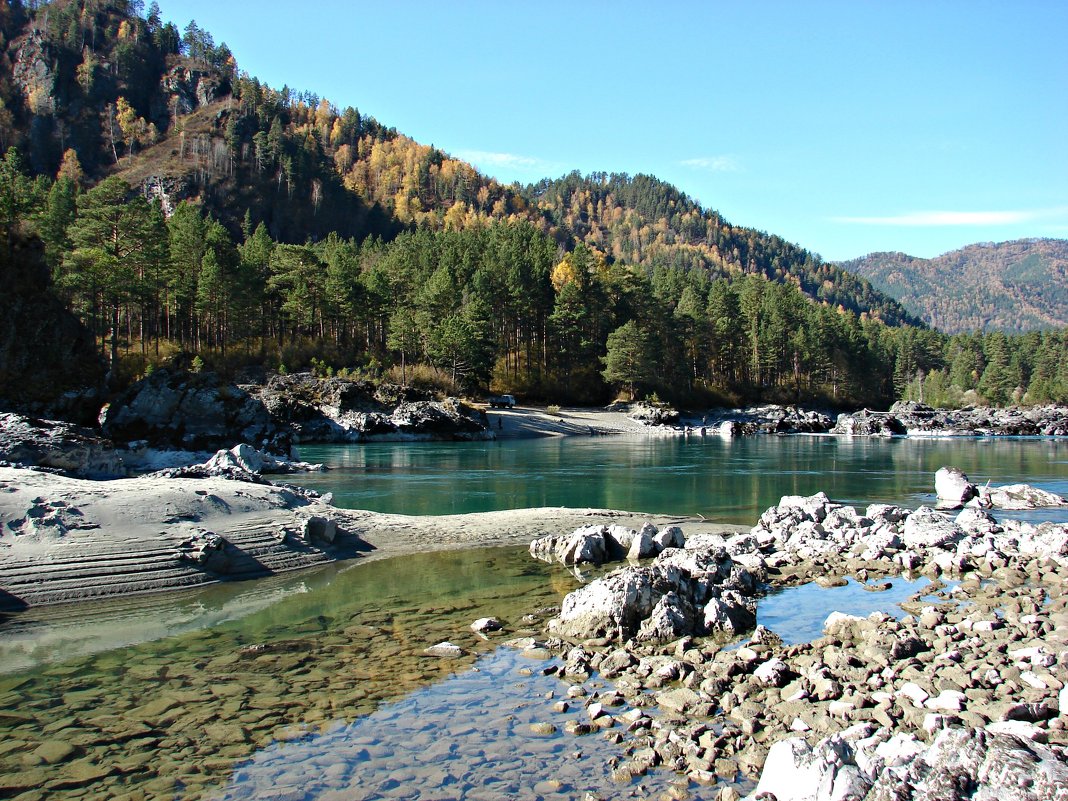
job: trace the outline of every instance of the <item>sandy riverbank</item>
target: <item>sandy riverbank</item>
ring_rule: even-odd
[[[603,510],[554,508],[528,509],[449,516],[419,517],[340,509],[285,487],[245,483],[220,479],[168,479],[149,476],[98,483],[31,470],[1,467],[0,472],[0,608],[16,609],[26,606],[189,587],[214,581],[257,577],[312,566],[338,559],[373,559],[422,551],[528,543],[537,537],[564,533],[591,522],[610,521],[634,527],[649,519],[658,525],[681,523],[690,531],[724,531],[738,528],[699,520]],[[331,542],[320,533],[334,526],[338,532]],[[325,526],[307,523],[316,517],[330,522]],[[223,537],[222,546],[210,536]]]

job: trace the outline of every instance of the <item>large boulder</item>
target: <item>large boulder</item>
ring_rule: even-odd
[[[627,411],[627,415],[634,420],[650,425],[663,426],[676,426],[679,422],[679,413],[673,408],[666,405],[647,402],[638,402],[630,405]]]
[[[839,415],[835,424],[830,433],[851,436],[874,436],[883,437],[900,436],[906,434],[907,430],[904,424],[891,414],[874,412],[865,409],[852,414],[843,413]]]
[[[122,393],[106,410],[101,421],[105,434],[117,441],[143,440],[156,447],[190,450],[213,450],[229,448],[238,443],[251,443],[263,450],[274,453],[288,454],[291,443],[289,431],[275,421],[261,402],[235,386],[226,383],[213,373],[192,373],[160,368]]]
[[[861,772],[855,763],[851,746],[840,737],[831,737],[812,747],[804,739],[795,737],[777,742],[769,750],[755,795],[759,799],[771,793],[777,801],[861,801],[871,786],[871,780]]]
[[[943,466],[937,470],[935,476],[935,483],[936,495],[939,506],[947,508],[956,508],[964,505],[979,494],[977,487],[969,481],[968,477],[960,468]]]
[[[570,536],[559,543],[555,551],[555,555],[560,562],[566,565],[589,564],[600,565],[606,560],[606,540],[604,527],[598,526],[586,526],[575,531]]]
[[[1047,746],[1008,735],[992,733],[977,729],[947,728],[940,733],[927,751],[898,768],[881,770],[876,776],[867,798],[873,801],[889,801],[900,798],[902,786],[913,788],[910,797],[928,799],[952,799],[965,798],[989,801],[1068,801],[1068,765]]]
[[[1063,497],[1051,492],[1026,484],[1014,484],[995,487],[985,487],[978,490],[977,500],[979,507],[1011,510],[1023,510],[1064,506],[1067,502]]]
[[[656,556],[666,550],[682,548],[685,544],[685,537],[679,526],[670,526],[661,531],[652,523],[646,522],[639,532],[619,525],[592,525],[584,526],[565,536],[547,536],[530,542],[529,551],[534,558],[549,562],[557,561],[568,566],[583,564],[599,565],[605,562],[627,559],[636,560]]]
[[[914,549],[941,548],[953,546],[965,536],[965,530],[952,518],[928,507],[920,507],[905,519],[903,531],[903,539],[905,547]]]
[[[744,568],[734,563],[723,549],[687,550],[672,548],[664,551],[653,564],[621,568],[570,593],[563,600],[559,616],[550,622],[550,630],[561,636],[583,639],[598,637],[626,639],[661,640],[720,631],[742,631],[755,625],[755,603],[751,595],[758,590],[753,576]]]
[[[1007,734],[957,727],[944,728],[929,747],[910,736],[872,737],[870,727],[858,726],[812,745],[797,737],[776,742],[768,752],[757,788],[748,799],[764,798],[768,794],[781,801],[895,801],[899,799],[999,801],[1068,801],[1068,765],[1046,745]]]
[[[550,630],[557,634],[582,639],[596,637],[630,638],[636,634],[642,622],[649,617],[659,599],[671,592],[678,592],[688,577],[679,568],[651,566],[622,568],[569,593],[563,600],[559,617],[550,621]]]

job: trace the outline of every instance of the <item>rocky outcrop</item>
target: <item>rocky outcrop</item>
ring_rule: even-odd
[[[280,459],[258,450],[247,444],[242,443],[228,450],[219,450],[204,465],[209,470],[223,470],[233,467],[252,473],[283,474],[311,471],[322,471],[323,464],[312,464],[284,459]]]
[[[360,442],[377,440],[420,439],[469,440],[492,438],[482,413],[454,398],[434,402],[427,394],[412,389],[340,378],[319,378],[308,373],[274,376],[266,384],[247,387],[262,403],[278,423],[291,429],[298,440],[306,442]]]
[[[785,801],[936,799],[1068,800],[1068,644],[1063,623],[1068,619],[1068,526],[997,520],[983,509],[969,507],[955,514],[872,503],[862,512],[819,495],[782,498],[749,533],[723,538],[712,534],[690,537],[686,548],[667,550],[651,565],[617,571],[570,594],[550,626],[546,646],[560,655],[557,675],[574,685],[567,696],[582,701],[592,726],[564,728],[578,734],[602,728],[622,752],[611,761],[613,779],[624,784],[655,769],[675,771],[704,786],[728,782],[714,797],[737,800],[734,782],[739,774],[760,781],[749,798]],[[752,601],[753,587],[746,582],[726,591],[732,580],[710,566],[728,564],[782,585],[845,575],[894,578],[904,566],[954,574],[953,586],[935,580],[902,603],[906,616],[877,612],[865,618],[835,612],[826,619],[823,637],[790,645],[760,625],[741,647],[721,649],[719,641],[699,639],[700,597],[691,581],[706,572],[703,585],[710,593]],[[755,621],[742,618],[732,631],[750,629]],[[709,629],[711,599],[704,607],[704,630]]]
[[[188,114],[200,107],[210,104],[220,95],[225,87],[220,82],[219,74],[182,65],[177,65],[168,71],[160,81],[161,96],[153,110],[154,118],[165,119],[167,114],[178,116]]]
[[[36,30],[31,30],[16,47],[12,69],[12,77],[15,83],[23,92],[28,107],[36,115],[44,115],[53,114],[56,110],[54,93],[55,75],[53,69],[56,59],[49,51],[48,45],[41,33]]]
[[[678,411],[667,405],[645,402],[635,402],[626,407],[627,416],[646,425],[655,426],[667,426],[672,427],[677,425],[680,417]]]
[[[262,474],[282,474],[324,470],[323,465],[276,458],[266,453],[261,452],[249,445],[242,443],[228,450],[219,450],[205,462],[162,469],[150,474],[161,478],[223,478],[251,483],[269,484]],[[299,495],[310,498],[320,498],[319,494],[312,490],[296,487],[288,487]],[[332,497],[329,493],[325,498],[327,502]]]
[[[191,373],[161,368],[125,391],[105,410],[101,421],[104,434],[116,441],[147,441],[152,447],[212,451],[245,442],[272,453],[288,454],[291,442],[290,433],[275,421],[260,402],[241,389],[226,383],[213,373]]]
[[[16,464],[53,468],[81,477],[113,477],[126,475],[123,455],[115,450],[111,442],[99,436],[94,430],[64,422],[29,418],[11,413],[0,413],[0,461]]]
[[[170,216],[181,201],[189,198],[194,194],[196,189],[189,176],[185,175],[172,176],[155,174],[143,179],[140,186],[141,194],[151,202],[158,202],[166,217]]]
[[[1062,496],[1025,484],[1014,484],[994,487],[982,487],[977,490],[977,504],[983,508],[995,508],[1007,510],[1022,510],[1063,506],[1068,503]]]
[[[766,405],[762,406],[713,412],[702,416],[701,420],[691,419],[687,421],[692,427],[704,427],[707,431],[724,437],[747,436],[763,434],[825,433],[832,428],[833,422],[828,416],[818,411],[804,409],[796,406]]]
[[[0,248],[0,408],[29,415],[68,420],[85,425],[93,423],[103,403],[105,367],[89,330],[52,294],[49,270],[43,259],[42,245],[38,239],[27,240],[16,237],[11,240],[11,249]]]
[[[639,531],[619,525],[589,525],[575,530],[572,534],[560,537],[549,536],[532,541],[529,547],[530,554],[536,558],[549,562],[557,561],[568,566],[584,564],[600,565],[606,562],[627,559],[637,560],[655,556],[667,548],[681,548],[685,546],[685,537],[679,526],[667,526],[662,531],[652,524],[646,522]]]
[[[777,742],[771,747],[753,799],[770,793],[779,801],[817,801],[821,799],[866,799],[884,801],[900,798],[902,788],[908,787],[912,798],[951,799],[966,797],[1015,801],[1055,801],[1068,799],[1068,767],[1049,747],[1011,734],[972,729],[943,729],[929,746],[915,736],[888,736],[869,725],[859,724],[812,746],[799,736]]]
[[[835,424],[830,433],[851,436],[876,436],[881,437],[904,436],[907,432],[905,425],[898,419],[888,414],[871,411],[864,409],[853,414],[843,413],[839,415]]]
[[[981,407],[956,410],[937,409],[915,402],[897,402],[885,413],[867,411],[840,415],[832,433],[865,436],[907,435],[914,436],[1068,436],[1068,407],[1051,405],[1032,407],[1013,407],[1001,408]]]
[[[955,516],[925,507],[912,511],[892,505],[872,504],[861,514],[852,507],[834,503],[821,493],[807,498],[784,497],[779,505],[764,512],[750,534],[759,547],[760,558],[767,566],[779,568],[819,561],[854,559],[861,566],[890,562],[902,568],[936,573],[960,573],[985,565],[998,565],[1021,555],[1037,553],[1059,562],[1068,563],[1068,526],[1048,523],[1035,524],[1011,520],[999,522],[986,511],[966,508]]]
[[[569,593],[563,600],[559,616],[549,622],[549,630],[560,636],[581,639],[604,637],[621,640],[663,641],[694,634],[704,634],[719,631],[742,631],[755,625],[755,603],[751,596],[758,590],[758,580],[743,567],[734,563],[722,548],[693,551],[671,548],[664,550],[651,565],[624,567]]]

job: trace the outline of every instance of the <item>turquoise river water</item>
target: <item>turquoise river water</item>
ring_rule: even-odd
[[[521,621],[526,612],[557,603],[577,582],[564,568],[534,561],[519,547],[417,555],[368,563],[338,563],[316,571],[179,593],[26,611],[0,622],[0,799],[262,799],[266,800],[580,798],[587,792],[612,798],[657,797],[681,778],[658,770],[624,788],[611,782],[609,761],[617,748],[598,734],[575,737],[562,731],[567,720],[582,715],[580,704],[565,714],[551,711],[567,687],[537,663],[470,632],[471,620],[492,614],[506,620],[511,634],[537,634]],[[862,506],[875,501],[917,506],[932,501],[933,472],[944,464],[960,466],[976,481],[1027,482],[1068,495],[1068,442],[1051,440],[849,440],[821,437],[683,440],[598,437],[509,442],[305,447],[301,457],[330,465],[329,472],[296,477],[302,484],[334,493],[337,505],[411,514],[436,514],[534,506],[604,507],[706,517],[720,522],[749,523],[783,495],[825,492],[834,499]],[[902,614],[897,604],[926,585],[897,578],[889,592],[871,594],[855,582],[827,591],[811,585],[775,593],[760,601],[758,619],[795,642],[818,636],[822,620],[834,609],[861,614],[880,609]],[[467,651],[459,660],[427,657],[423,649],[447,639]],[[714,798],[717,787],[689,786],[693,798]],[[1057,511],[1029,515],[1035,519],[1067,519]],[[555,732],[533,725],[554,722]]]
[[[958,466],[975,482],[1002,484],[1028,482],[1068,496],[1068,441],[1036,438],[990,439],[877,439],[799,436],[783,437],[766,436],[727,440],[716,438],[573,438],[467,443],[394,443],[357,446],[303,446],[300,458],[327,465],[330,471],[293,477],[296,483],[333,494],[337,506],[416,515],[447,514],[545,506],[608,508],[652,513],[702,515],[717,522],[751,524],[783,495],[825,493],[834,500],[862,507],[878,501],[913,506],[933,502],[934,472],[943,465]]]

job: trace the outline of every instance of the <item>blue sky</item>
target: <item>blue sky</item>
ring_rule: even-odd
[[[163,18],[183,27],[192,19],[235,52],[240,68],[273,86],[312,91],[341,107],[351,105],[414,138],[467,160],[504,182],[556,177],[572,170],[649,173],[671,182],[733,223],[777,234],[835,261],[887,249],[930,257],[972,242],[1068,235],[1068,3],[1063,0],[809,0],[749,0],[694,2],[407,2],[159,0]]]

